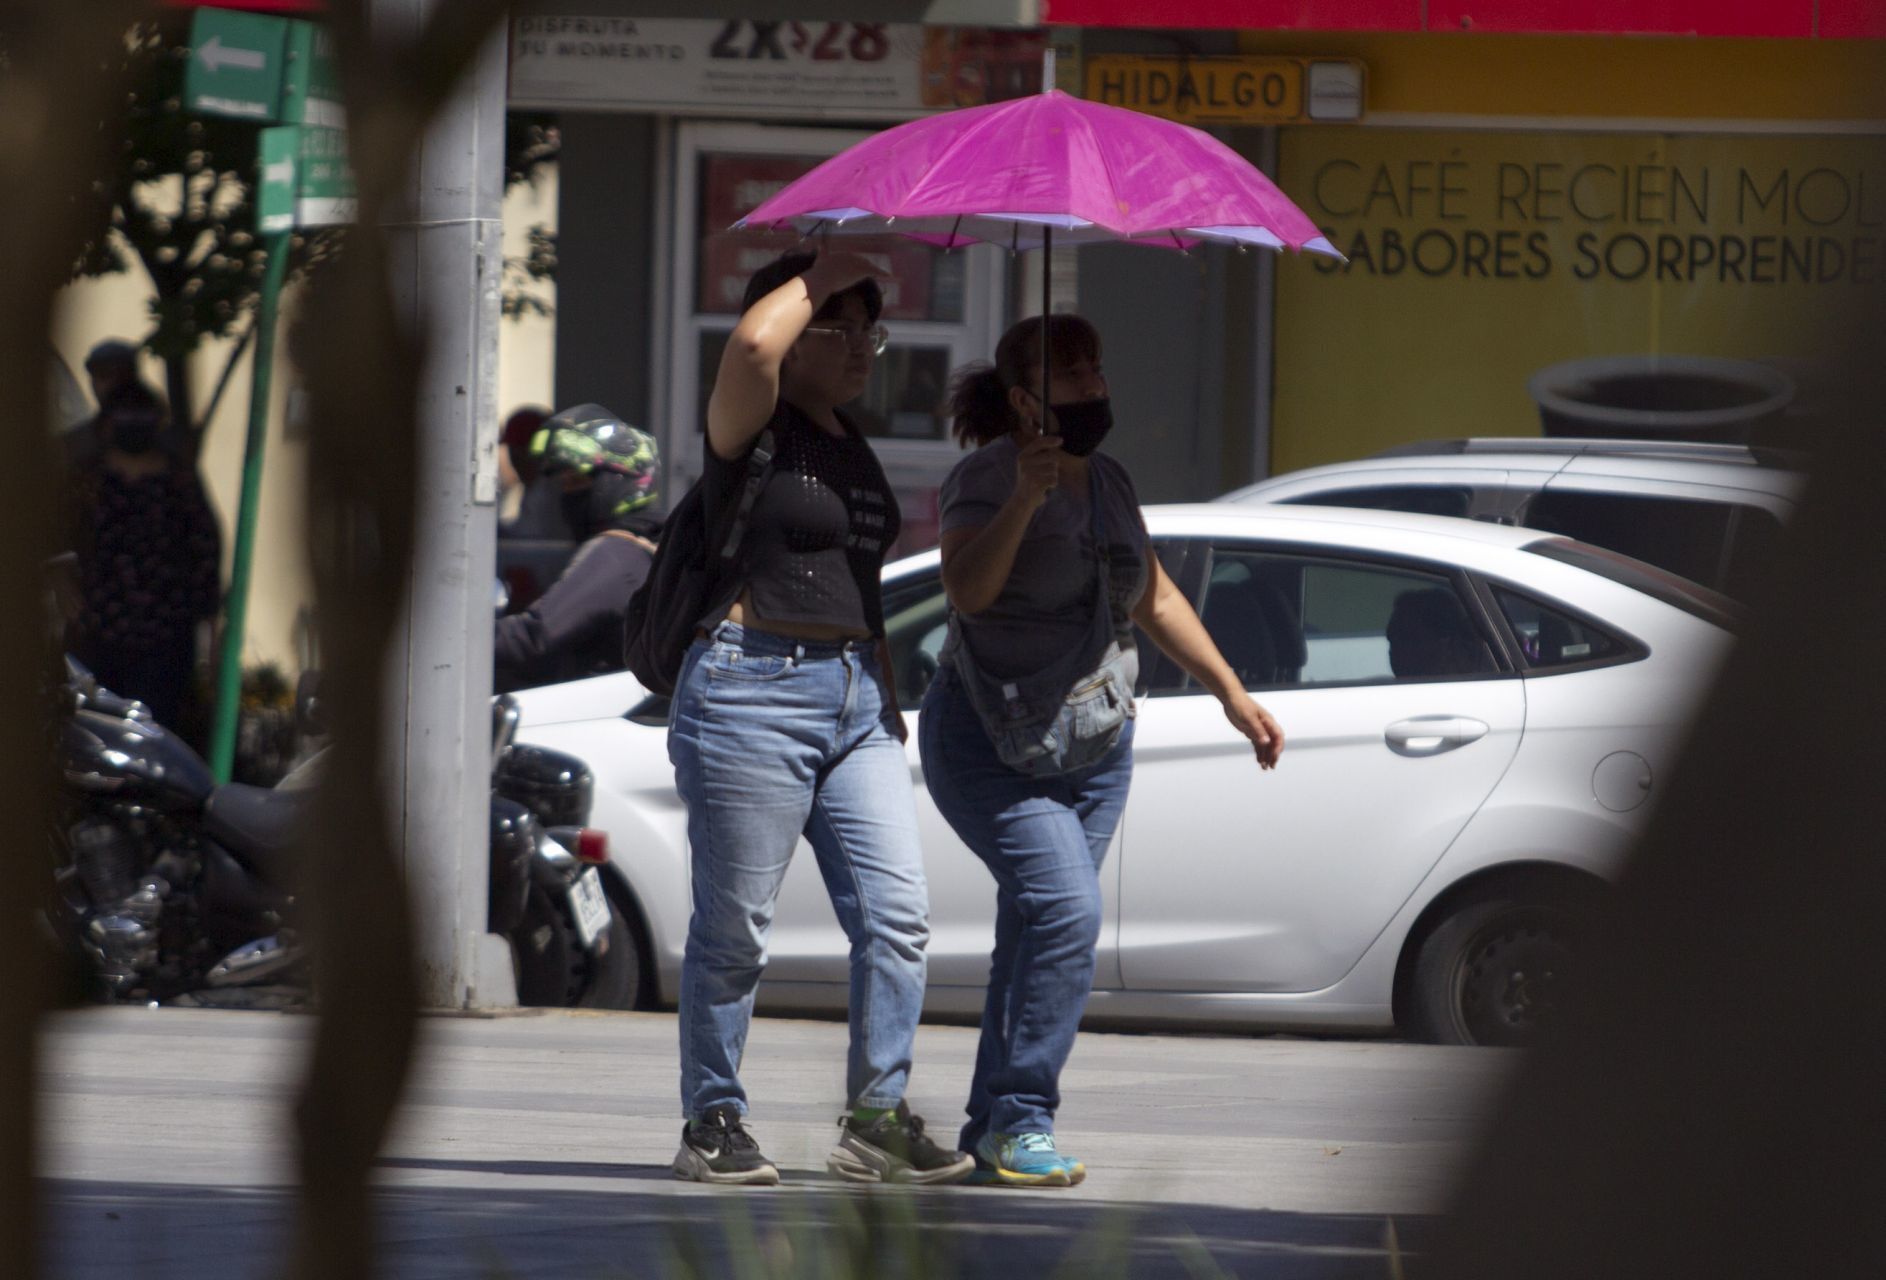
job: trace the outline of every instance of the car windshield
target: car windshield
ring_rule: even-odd
[[[1563,537],[1539,539],[1523,547],[1530,553],[1577,567],[1638,591],[1728,631],[1739,632],[1747,611],[1742,605],[1717,591],[1625,555]]]

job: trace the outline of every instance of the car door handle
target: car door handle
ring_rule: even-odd
[[[1388,726],[1384,735],[1388,747],[1397,754],[1412,757],[1434,756],[1469,744],[1488,734],[1490,726],[1484,722],[1467,717],[1436,715],[1415,717],[1398,721]]]

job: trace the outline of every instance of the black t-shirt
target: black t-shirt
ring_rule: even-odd
[[[770,424],[775,436],[772,470],[752,513],[743,544],[744,582],[759,620],[833,625],[881,636],[883,632],[880,575],[885,555],[900,531],[900,511],[877,457],[855,426],[845,419],[846,436],[832,436],[792,405],[781,400]],[[710,446],[706,450],[706,498],[709,511],[724,513],[737,501],[747,476],[747,458],[721,459]]]

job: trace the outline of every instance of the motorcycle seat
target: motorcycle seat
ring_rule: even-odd
[[[312,791],[289,791],[229,783],[214,790],[205,809],[205,829],[208,835],[242,860],[251,864],[265,879],[282,885],[291,881],[290,867],[294,841],[306,827],[315,797]]]

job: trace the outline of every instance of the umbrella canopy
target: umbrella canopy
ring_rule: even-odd
[[[738,227],[901,234],[948,247],[982,240],[1019,249],[1107,241],[1147,242],[1183,248],[1205,240],[1340,255],[1312,220],[1242,156],[1196,128],[1050,91],[1034,96],[917,119],[874,135],[830,159],[776,193],[737,223]]]

